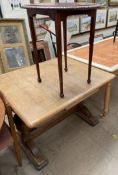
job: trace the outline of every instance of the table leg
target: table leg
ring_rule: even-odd
[[[97,125],[99,122],[99,121],[96,116],[93,116],[93,115],[85,105],[81,102],[78,106],[76,113],[78,116],[90,125],[93,126]]]
[[[115,43],[116,35],[117,37],[118,27],[118,19],[117,22],[114,34],[113,43]]]
[[[102,116],[104,116],[108,113],[109,109],[109,102],[111,89],[111,82],[110,82],[106,84],[104,91],[104,105],[103,112]]]
[[[63,21],[63,32],[64,46],[64,53],[65,65],[65,69],[64,67],[66,73],[68,71],[67,64],[67,21],[65,18]]]
[[[29,24],[32,38],[32,42],[34,54],[35,64],[36,62],[36,67],[38,78],[38,82],[41,82],[40,71],[38,59],[37,45],[36,42],[36,35],[34,26],[33,17],[29,17]]]
[[[59,75],[60,87],[60,97],[64,98],[62,97],[64,97],[63,88],[63,77],[62,62],[62,47],[61,32],[61,20],[59,15],[58,14],[55,18],[55,23],[56,37],[57,48],[57,52],[58,66]]]
[[[12,110],[10,106],[6,105],[6,112],[7,114],[10,127],[12,137],[13,137],[14,146],[16,154],[16,156],[19,166],[23,165],[22,164],[21,152],[20,147],[18,141],[18,140],[15,129],[13,118]]]
[[[34,141],[34,138],[30,139],[26,140],[28,141],[24,141],[25,139],[23,138],[27,138],[27,136],[32,134],[32,130],[33,131],[36,129],[31,129],[26,126],[19,117],[15,114],[14,119],[15,124],[18,131],[19,131],[21,140],[21,145],[24,151],[29,159],[35,167],[35,168],[39,170],[41,169],[48,164],[48,161],[46,157],[42,154],[40,150],[37,146]]]
[[[89,47],[89,57],[88,72],[88,78],[87,82],[90,83],[91,81],[91,67],[92,63],[93,49],[94,39],[95,29],[96,15],[96,11],[97,10],[93,11],[93,13],[91,17],[91,23],[90,32]]]

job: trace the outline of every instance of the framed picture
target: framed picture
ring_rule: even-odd
[[[79,16],[78,15],[76,16],[72,16],[68,17],[67,22],[67,29],[70,34],[71,32],[71,35],[74,35],[79,33]]]
[[[46,3],[50,3],[52,1],[50,0],[30,0],[30,3],[33,4]]]
[[[8,67],[11,68],[15,68],[24,67],[26,63],[25,59],[25,55],[23,47],[19,47],[15,48],[7,48],[3,49],[4,55],[4,59],[5,57],[4,62],[6,62],[7,65],[8,63]]]
[[[114,26],[116,25],[118,16],[118,8],[109,8],[108,11],[108,16],[107,23],[107,27]]]
[[[111,6],[118,6],[118,0],[108,0],[108,5]]]
[[[38,14],[35,19],[34,17],[34,22],[36,34],[37,40],[38,41],[45,38],[46,33],[47,33],[46,29],[48,29],[50,25],[51,21],[49,17],[40,17]]]
[[[92,0],[76,0],[76,2],[83,3],[89,3],[87,2],[91,3],[94,1]]]
[[[106,27],[107,11],[107,9],[99,9],[98,11],[97,9],[96,22],[96,27],[95,28],[97,29],[101,29]]]
[[[3,73],[27,66],[31,64],[32,63],[32,59],[31,55],[30,48],[27,35],[26,30],[25,24],[23,19],[1,19],[0,22],[0,52],[1,58],[0,58],[3,65]]]
[[[84,15],[80,17],[80,31],[81,33],[84,32],[90,31],[91,17],[87,16],[88,15]]]
[[[19,30],[18,26],[11,26],[7,25],[9,26],[2,26],[0,27],[1,41],[3,44],[8,44],[17,43],[21,43],[20,31]]]
[[[103,6],[108,6],[108,0],[95,0],[95,2],[102,5]]]

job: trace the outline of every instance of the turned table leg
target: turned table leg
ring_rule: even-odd
[[[65,18],[63,21],[63,33],[64,47],[64,55],[65,65],[65,69],[64,67],[66,73],[68,71],[67,62],[67,21]]]
[[[64,98],[62,97],[64,97],[63,88],[63,77],[62,62],[62,47],[61,32],[61,19],[59,15],[57,15],[55,19],[55,23],[56,37],[57,48],[57,52],[58,66],[59,75],[60,89],[60,97]]]
[[[93,115],[90,111],[84,104],[82,101],[78,106],[77,109],[76,114],[82,119],[90,125],[93,126],[97,125],[99,122],[99,121],[96,116]]]
[[[90,83],[91,81],[91,71],[92,61],[93,51],[94,39],[95,29],[96,15],[96,11],[93,11],[93,13],[91,17],[91,21],[90,32],[89,47],[89,57],[88,72],[88,78],[87,82]]]
[[[111,86],[111,82],[110,82],[105,85],[104,94],[104,104],[102,116],[104,116],[108,113],[109,109],[109,102],[110,98]]]
[[[117,22],[114,34],[113,43],[115,43],[116,38],[118,30],[118,19]]]
[[[35,64],[36,62],[36,67],[38,78],[38,82],[41,82],[40,71],[38,59],[37,45],[36,42],[37,42],[36,37],[35,29],[33,19],[33,17],[29,17],[29,24],[32,38],[32,42],[34,54]]]

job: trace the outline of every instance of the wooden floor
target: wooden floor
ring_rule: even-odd
[[[68,67],[69,71],[64,73],[64,93],[65,97],[62,99],[59,95],[59,86],[58,75],[57,62],[56,58],[51,60],[40,64],[41,72],[42,83],[37,83],[37,75],[35,65],[7,73],[0,76],[0,90],[3,94],[10,105],[13,109],[20,117],[28,127],[33,128],[42,125],[47,120],[52,120],[55,114],[64,110],[67,110],[76,104],[77,104],[88,97],[92,94],[99,88],[114,78],[114,75],[95,68],[92,69],[92,80],[91,84],[87,84],[87,69],[88,71],[87,65],[72,59],[68,59]]]
[[[95,43],[94,47],[93,56],[93,66],[100,68],[109,72],[113,72],[117,70],[118,70],[118,40],[117,38],[115,43],[113,43],[113,37],[106,39]],[[68,56],[72,58],[77,59],[80,61],[87,63],[88,62],[89,54],[88,56],[89,50],[89,46],[87,45],[82,47],[81,47],[68,51]]]

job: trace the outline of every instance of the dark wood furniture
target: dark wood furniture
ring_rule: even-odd
[[[47,42],[42,40],[43,41],[37,41],[37,46],[38,58],[38,62],[42,62],[48,60],[52,59],[51,58],[50,51],[49,50],[48,43]],[[33,58],[33,62],[36,63],[35,61],[34,50],[33,52],[32,42],[30,42],[30,46],[32,53]]]
[[[118,19],[117,22],[116,27],[114,33],[113,44],[115,42],[118,31]]]
[[[37,14],[47,15],[55,22],[56,38],[57,47],[58,63],[59,78],[60,84],[60,97],[64,97],[63,86],[63,80],[62,61],[62,49],[61,30],[61,22],[63,22],[63,28],[64,48],[65,65],[65,69],[66,73],[68,71],[67,62],[67,27],[66,20],[68,16],[73,15],[77,15],[81,14],[81,15],[85,14],[91,17],[90,37],[89,42],[90,46],[89,53],[89,57],[88,74],[88,78],[87,82],[90,83],[91,81],[91,68],[93,49],[94,35],[95,31],[96,11],[97,9],[100,5],[93,3],[47,3],[40,3],[42,4],[34,5],[36,4],[30,5],[26,5],[22,7],[26,9],[27,9],[28,16],[29,20],[29,22],[32,38],[34,53],[36,61],[36,65],[38,77],[38,81],[41,82],[40,70],[39,67],[38,60],[38,56],[36,42],[36,37],[33,19],[33,17]]]

